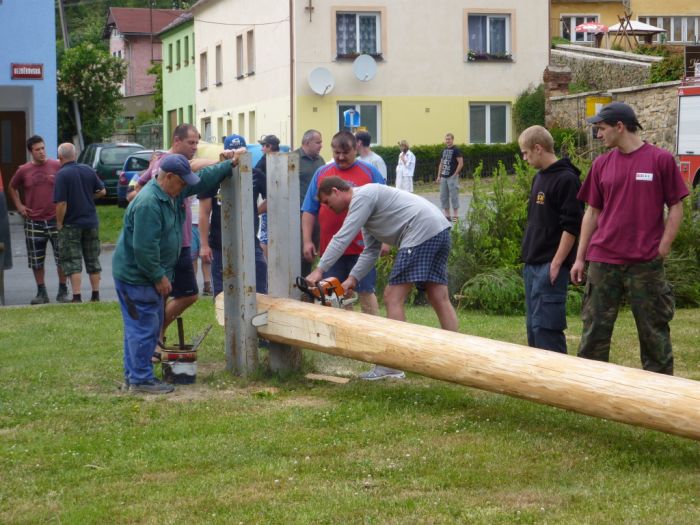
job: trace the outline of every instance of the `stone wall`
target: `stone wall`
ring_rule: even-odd
[[[550,111],[547,117],[547,127],[583,128],[587,126],[585,119],[586,98],[590,96],[611,96],[612,100],[626,103],[633,107],[640,123],[644,128],[639,135],[645,140],[668,150],[675,154],[676,146],[677,111],[677,92],[680,81],[668,82],[577,94],[551,97],[549,104]]]
[[[658,62],[661,58],[625,52],[599,49],[573,45],[560,45],[551,51],[550,65],[570,68],[572,75],[572,82],[578,85],[586,86],[593,90],[604,90],[644,84],[649,80],[651,64]]]

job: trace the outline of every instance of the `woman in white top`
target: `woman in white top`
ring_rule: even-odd
[[[408,142],[405,140],[401,140],[399,144],[401,152],[399,156],[398,163],[396,169],[396,188],[405,190],[409,192],[413,192],[413,181],[416,159],[415,155],[410,151]]]

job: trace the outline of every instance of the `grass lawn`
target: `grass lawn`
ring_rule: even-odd
[[[96,207],[99,220],[99,231],[101,243],[112,244],[116,243],[122,228],[125,209],[117,206],[114,202],[108,201],[109,202],[99,203]]]
[[[117,390],[121,377],[121,322],[117,303],[0,308],[0,523],[431,523],[511,524],[516,523],[591,523],[696,524],[700,513],[700,449],[697,442],[412,375],[406,381],[365,383],[356,379],[344,385],[306,381],[303,377],[240,379],[224,371],[223,330],[216,324],[200,351],[197,384],[180,388],[169,396],[128,395]],[[681,310],[672,324],[678,375],[700,380],[698,310]],[[525,341],[523,318],[460,313],[461,331],[519,343]],[[615,332],[613,355],[617,363],[638,367],[636,334],[630,312],[622,312]],[[367,365],[308,351],[305,360],[306,371],[353,376]],[[190,337],[215,320],[211,303],[203,299],[189,310],[184,324]],[[436,319],[428,308],[411,308],[410,321],[434,325]],[[575,347],[580,321],[570,318],[571,348]]]

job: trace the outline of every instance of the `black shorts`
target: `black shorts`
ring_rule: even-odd
[[[176,298],[197,295],[199,293],[191,255],[191,247],[182,247],[174,271],[174,279],[173,279],[171,296]]]

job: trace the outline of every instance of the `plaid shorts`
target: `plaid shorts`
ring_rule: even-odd
[[[47,243],[51,242],[54,254],[55,263],[59,267],[59,247],[57,235],[56,220],[39,220],[25,219],[24,227],[29,267],[35,270],[43,269],[45,260]]]
[[[71,275],[82,272],[82,261],[84,257],[86,270],[88,274],[92,274],[101,272],[101,268],[99,257],[101,249],[101,245],[97,228],[82,228],[74,226],[65,225],[60,232],[58,236],[61,266],[66,275]]]
[[[428,282],[447,285],[447,264],[451,246],[450,227],[417,246],[399,249],[389,278],[389,285],[395,285],[413,283],[420,289],[424,289],[424,283]]]

